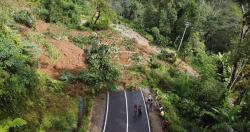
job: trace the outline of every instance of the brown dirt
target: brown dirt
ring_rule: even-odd
[[[200,76],[198,75],[200,74],[189,65],[185,62],[181,60],[180,61],[180,62],[177,67],[181,72],[188,73],[186,74],[196,77]]]
[[[47,74],[54,79],[58,79],[61,72],[65,70],[77,74],[81,69],[86,68],[85,59],[85,55],[84,51],[70,42],[65,40],[58,40],[47,38],[45,39],[57,48],[60,54],[60,57],[56,63],[51,63],[51,59],[45,55],[41,55],[39,61],[41,65],[39,70]],[[130,58],[133,54],[137,53],[141,53],[145,58],[160,51],[156,47],[150,46],[148,40],[147,40],[139,34],[135,32],[130,29],[125,29],[125,32],[121,31],[120,34],[112,30],[98,31],[96,32],[101,38],[102,43],[109,45],[116,43],[115,44],[121,49],[118,55],[119,63],[125,66],[131,64]],[[106,98],[105,94],[97,97],[95,100],[92,113],[91,114],[90,128],[89,132],[94,132],[101,131],[103,123],[105,112],[106,102],[105,98]],[[142,77],[131,74],[125,69],[119,82],[125,86],[126,86],[132,83],[137,83],[143,81]],[[41,33],[49,31],[58,31],[57,27],[53,24],[46,23],[43,21],[37,21],[36,26],[36,32]],[[152,132],[162,132],[160,124],[161,124],[159,117],[157,112],[150,112],[149,115],[152,127]],[[128,37],[137,41],[135,48],[133,52],[126,50],[126,47],[121,46],[122,40],[122,36]],[[70,95],[83,95],[85,87],[81,84],[72,84],[67,88]],[[178,66],[178,68],[189,73],[193,75],[197,75],[198,74],[193,68],[182,61]],[[75,36],[88,36],[93,33],[87,31],[85,32],[73,30],[74,31],[69,31],[69,34]],[[29,32],[32,30],[28,28],[23,28],[23,32]]]
[[[144,78],[139,75],[131,74],[132,73],[128,70],[124,69],[119,81],[119,82],[121,85],[121,87],[122,89],[127,87],[128,86],[136,86],[138,84],[142,84],[144,80]]]
[[[130,60],[131,54],[130,52],[125,49],[127,48],[121,47],[118,56],[119,54],[119,63],[123,65],[124,66],[126,66],[130,64]]]
[[[72,43],[68,41],[64,40],[57,40],[49,38],[45,38],[48,42],[52,44],[58,51],[60,55],[58,60],[54,63],[49,57],[44,54],[40,55],[39,62],[40,66],[39,71],[41,71],[45,73],[54,79],[58,79],[59,76],[62,71],[68,71],[74,74],[77,74],[81,69],[86,68],[86,66],[84,62],[85,60],[85,54],[83,50]],[[36,25],[35,32],[39,33],[43,33],[48,31],[52,31],[60,34],[64,32],[64,29],[60,29],[59,27],[54,24],[47,23],[43,21],[39,20],[36,23]],[[26,35],[33,30],[24,26],[20,25],[21,30],[21,34],[25,36]],[[46,49],[42,47],[41,48],[43,52]]]
[[[76,74],[82,69],[86,67],[85,62],[84,64],[85,58],[85,54],[83,50],[76,46],[72,43],[67,41],[60,40],[48,39],[48,41],[52,44],[59,50],[60,56],[58,60],[55,64],[50,63],[49,60],[51,60],[47,57],[43,55],[40,57],[39,61],[42,65],[40,69],[42,71],[46,73],[51,77],[55,79],[58,79],[59,76],[62,71],[69,71],[75,74]]]
[[[155,47],[149,45],[149,41],[141,35],[138,33],[134,31],[128,27],[123,25],[114,25],[114,29],[120,33],[122,37],[123,36],[126,37],[130,39],[134,39],[136,42],[136,47],[146,54],[149,55],[153,54],[154,53],[158,51],[155,48]]]
[[[127,52],[119,52],[119,60],[120,64],[124,65],[128,65],[129,63],[129,56]]]
[[[66,88],[68,94],[74,96],[80,96],[84,97],[86,93],[87,91],[88,93],[89,88],[88,90],[87,86],[81,83],[74,83],[76,84],[71,84],[68,86]]]
[[[128,27],[123,25],[113,25],[115,30],[117,30],[122,36],[127,37],[131,39],[135,39],[136,43],[137,42],[136,46],[143,54],[147,59],[148,57],[149,56],[160,52],[160,49],[154,46],[150,45],[148,40],[138,33],[134,31]],[[184,72],[192,76],[198,77],[199,76],[198,72],[191,67],[191,66],[184,62],[185,61],[180,60],[180,62],[178,66],[176,67],[182,72]],[[121,57],[121,59],[125,59],[128,57],[124,56],[126,57]]]
[[[82,31],[74,30],[70,32],[70,35],[75,36],[90,36],[91,34],[91,32],[87,31]]]
[[[123,39],[121,35],[118,33],[110,29],[102,31],[98,31],[97,33],[101,38],[102,43],[109,45],[115,44],[116,46],[121,44]]]
[[[36,29],[36,32],[41,33],[43,33],[47,31],[51,25],[51,24],[44,22],[45,21],[38,20],[36,23],[36,27],[35,25]]]

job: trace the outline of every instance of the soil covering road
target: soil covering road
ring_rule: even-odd
[[[150,128],[147,111],[145,105],[143,97],[141,91],[132,91],[134,92],[122,91],[124,92],[119,92],[111,93],[107,96],[109,96],[107,100],[107,107],[106,118],[107,118],[104,123],[103,132],[150,132]],[[134,104],[141,105],[142,113],[140,116],[134,114]]]

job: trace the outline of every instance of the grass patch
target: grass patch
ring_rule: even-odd
[[[30,12],[26,10],[23,10],[19,12],[15,12],[14,16],[14,20],[18,23],[23,24],[26,26],[31,28],[35,26],[35,20],[34,16]]]
[[[136,42],[135,39],[124,38],[122,42],[122,45],[129,51],[134,51]]]
[[[87,132],[89,125],[90,120],[89,119],[89,115],[90,117],[92,107],[94,102],[94,98],[92,97],[88,97],[86,100],[85,105],[86,103],[85,107],[84,116],[82,122],[82,126],[80,130],[82,132]]]
[[[83,49],[84,47],[84,46],[92,44],[93,42],[96,38],[96,36],[92,35],[90,36],[73,36],[69,37],[70,41],[72,42],[77,46]]]
[[[43,46],[46,50],[45,52],[46,56],[47,56],[52,59],[53,63],[57,61],[59,59],[60,55],[58,50],[50,43],[45,39],[43,35],[31,33],[29,33],[28,36],[28,40],[35,43],[40,45]]]

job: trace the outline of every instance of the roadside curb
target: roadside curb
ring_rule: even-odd
[[[146,112],[147,117],[147,121],[149,130],[149,132],[151,132],[151,125],[149,116],[148,111],[148,109],[146,105],[145,98],[144,94],[141,88],[140,89],[140,90],[143,100]]]

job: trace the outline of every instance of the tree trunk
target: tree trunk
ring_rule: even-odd
[[[230,88],[234,80],[235,80],[236,74],[238,67],[238,61],[235,61],[233,65],[232,72],[232,73],[229,80],[227,87],[228,88]]]
[[[99,19],[101,15],[101,11],[99,9],[97,12],[97,16],[94,23],[95,25]]]
[[[231,88],[235,83],[236,78],[237,80],[236,76],[237,78],[236,74],[238,70],[238,64],[241,60],[240,56],[236,55],[232,68],[233,70],[231,76],[229,80],[229,82],[227,86],[227,88]],[[249,29],[248,28],[247,24],[244,20],[244,19],[243,17],[242,28],[241,26],[240,40],[239,45],[241,45],[242,44],[245,37]],[[245,12],[244,7],[242,1],[241,2],[241,8],[243,16],[245,15]],[[246,30],[244,29],[247,28]]]

